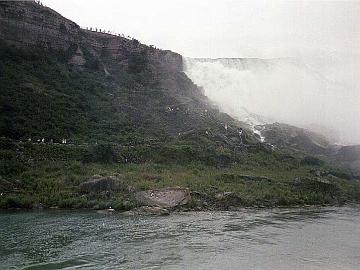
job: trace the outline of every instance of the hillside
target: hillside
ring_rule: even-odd
[[[101,208],[115,203],[120,210],[133,206],[132,191],[165,186],[184,186],[194,191],[194,195],[207,194],[207,204],[217,205],[216,194],[223,192],[232,192],[241,197],[234,205],[269,205],[327,203],[340,203],[357,200],[360,192],[358,182],[349,180],[357,176],[347,169],[330,167],[305,146],[292,148],[285,144],[278,148],[262,142],[247,125],[221,112],[183,72],[182,56],[176,53],[147,46],[134,39],[81,29],[77,24],[68,20],[49,8],[30,1],[0,2],[0,112],[0,176],[0,208],[46,206]],[[95,174],[109,175],[122,174],[127,186],[119,193],[99,193],[87,197],[79,193],[79,185]],[[203,205],[204,197],[200,196],[199,201],[192,206]]]

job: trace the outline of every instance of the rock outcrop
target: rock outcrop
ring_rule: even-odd
[[[182,56],[169,50],[160,50],[150,46],[143,45],[136,40],[117,35],[110,34],[105,32],[85,30],[75,23],[69,20],[50,8],[38,4],[34,1],[0,1],[0,38],[19,47],[40,47],[49,49],[66,51],[71,47],[86,48],[92,56],[97,57],[104,54],[110,55],[120,63],[127,65],[127,61],[132,52],[148,51],[151,64],[164,71],[171,72],[182,71],[183,67]],[[83,65],[84,58],[80,55],[71,60],[72,63]],[[82,53],[78,51],[77,54]]]
[[[79,188],[81,193],[91,193],[110,192],[117,192],[123,189],[124,189],[124,187],[121,175],[111,176],[101,176],[95,175],[97,176],[94,176],[90,179],[80,184]]]
[[[148,206],[155,206],[167,208],[172,208],[183,205],[187,204],[191,201],[191,197],[189,189],[185,188],[177,187],[172,187],[168,188],[160,189],[155,189],[137,192],[134,196],[136,201],[140,204]]]
[[[80,67],[84,67],[84,66],[86,63],[86,61],[84,57],[84,54],[80,48],[77,48],[77,50],[75,54],[69,59],[68,63],[71,65]]]
[[[272,123],[274,124],[259,125],[261,128],[261,134],[265,137],[267,142],[280,148],[284,147],[287,148],[291,148],[305,151],[307,153],[316,155],[319,154],[327,154],[332,151],[330,142],[323,136],[319,134],[312,132],[308,130],[285,124],[279,123]]]

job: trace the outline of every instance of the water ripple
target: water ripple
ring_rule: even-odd
[[[175,213],[167,217],[127,217],[121,214],[103,215],[88,211],[70,211],[4,212],[0,213],[0,269],[183,269],[336,269],[356,269],[360,262],[358,251],[360,247],[360,220],[359,207],[335,208],[321,208],[311,207],[305,208],[258,210],[246,209],[235,212],[215,212]]]

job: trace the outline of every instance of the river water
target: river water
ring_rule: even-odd
[[[64,211],[4,212],[0,213],[0,269],[243,269],[264,269],[289,270],[302,269],[307,270],[316,269],[333,270],[360,269],[360,207],[342,207],[340,208],[306,208],[259,210],[249,209],[233,212],[199,212],[175,213],[166,217],[128,217],[121,214],[105,214],[89,211]]]

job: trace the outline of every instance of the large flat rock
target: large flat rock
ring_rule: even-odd
[[[135,193],[135,198],[138,203],[149,206],[155,206],[168,208],[172,208],[178,206],[185,205],[191,201],[191,197],[189,189],[185,188],[177,187],[168,187],[170,188],[156,189],[142,191]]]

